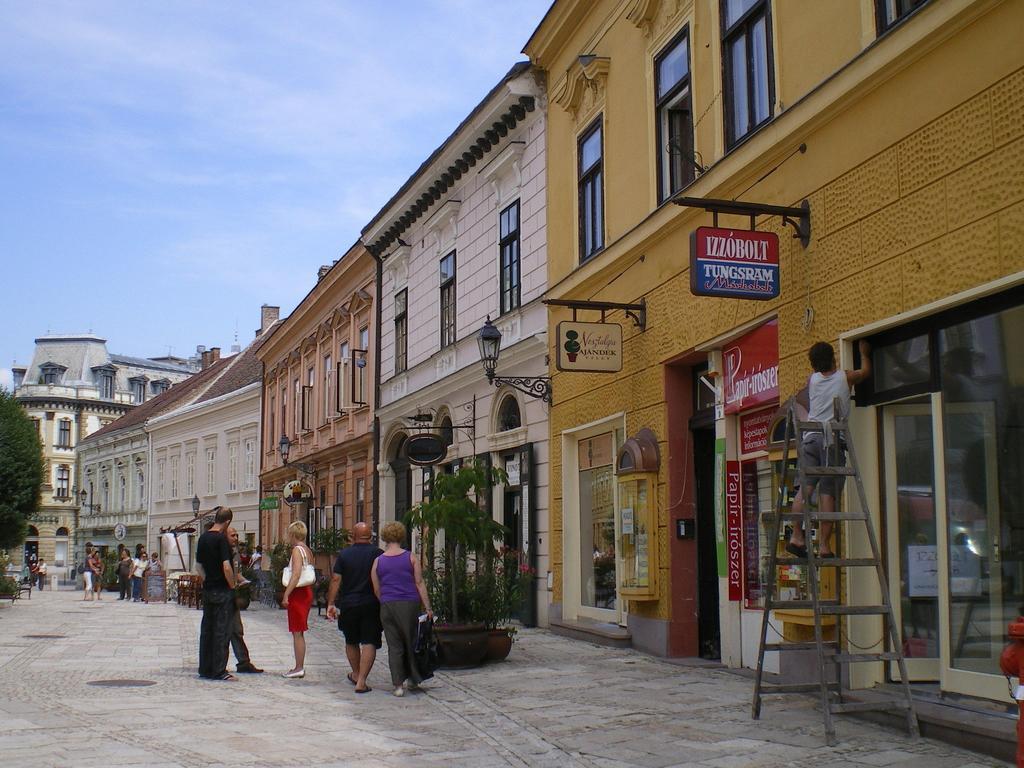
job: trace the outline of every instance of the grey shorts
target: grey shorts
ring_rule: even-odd
[[[846,448],[844,443],[837,438],[833,438],[832,444],[826,448],[823,433],[814,432],[806,435],[801,445],[802,460],[805,467],[818,467],[829,466],[840,467],[846,465]],[[845,481],[845,475],[835,477],[806,477],[806,485],[809,493],[813,493],[816,485],[819,495],[826,495],[836,498],[842,491]]]

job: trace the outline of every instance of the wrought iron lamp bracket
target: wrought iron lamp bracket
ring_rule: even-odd
[[[553,396],[551,377],[503,377],[489,374],[488,379],[495,387],[509,386],[529,396],[540,399],[551,405]]]

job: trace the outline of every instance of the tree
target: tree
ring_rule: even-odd
[[[27,531],[27,520],[38,510],[41,486],[43,481],[43,463],[42,448],[37,429],[10,392],[0,387],[0,549],[10,549],[24,542]]]

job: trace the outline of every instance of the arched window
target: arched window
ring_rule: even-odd
[[[29,525],[28,528],[28,532],[27,536],[30,538],[35,537],[39,537],[39,532],[36,526]]]
[[[497,425],[498,431],[506,431],[518,428],[522,426],[522,420],[518,402],[514,396],[510,395],[504,398],[499,407],[497,418]]]
[[[61,527],[57,529],[55,536],[60,537],[69,537],[69,530],[65,527]]]
[[[446,414],[440,421],[438,425],[440,440],[447,450],[454,442],[454,432],[451,418]]]

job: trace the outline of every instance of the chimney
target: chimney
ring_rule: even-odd
[[[201,371],[207,369],[211,363],[211,352],[204,349],[200,352],[201,360],[201,366],[200,364]]]
[[[220,359],[221,347],[211,347],[210,352],[210,362],[211,364],[218,361]]]
[[[318,282],[323,279],[330,270],[332,265],[323,265],[318,268],[317,274],[317,278]]]
[[[261,327],[257,330],[256,337],[260,336],[264,332],[279,319],[280,311],[280,307],[265,304],[261,306]]]

